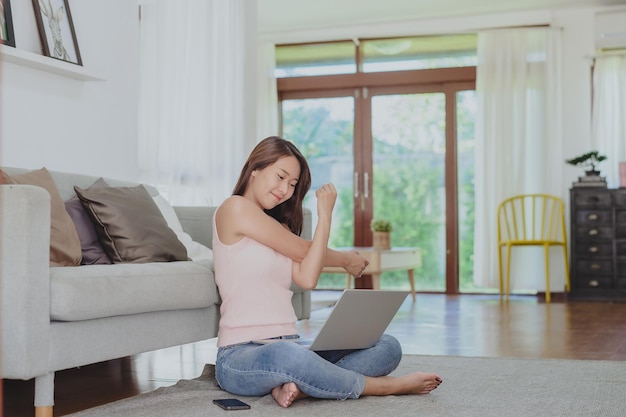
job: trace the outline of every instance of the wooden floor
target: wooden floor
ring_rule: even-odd
[[[498,296],[474,295],[450,296],[435,294],[418,294],[416,303],[412,303],[409,296],[387,331],[401,341],[405,354],[439,355],[616,360],[626,360],[626,303],[594,302],[554,302],[548,305],[531,296],[515,296],[507,303],[501,303]],[[214,341],[207,341],[142,354],[56,373],[55,416],[64,415],[173,384],[180,379],[187,379],[199,376],[205,364],[212,361],[215,353]],[[4,416],[13,417],[33,416],[33,381],[5,380],[3,388]],[[310,320],[299,322],[299,331],[305,338],[314,335],[326,318],[330,309],[323,306],[332,305],[339,292],[321,291],[314,294],[313,301],[315,310]]]

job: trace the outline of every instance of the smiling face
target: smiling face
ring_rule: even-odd
[[[300,165],[297,159],[292,156],[286,156],[280,158],[275,162],[260,170],[256,170],[252,171],[250,181],[246,190],[243,196],[251,200],[260,207],[265,210],[269,210],[288,200],[293,196],[300,174]]]

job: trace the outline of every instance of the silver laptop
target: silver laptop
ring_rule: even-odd
[[[383,334],[400,308],[409,293],[405,291],[371,290],[345,290],[336,305],[309,348],[313,350],[362,349],[373,347]]]
[[[372,290],[346,289],[343,293],[323,326],[313,341],[298,339],[281,339],[305,345],[312,350],[318,351],[368,348],[376,344],[408,295],[408,291]],[[273,338],[254,342],[261,343],[270,343],[279,341]]]
[[[344,291],[322,328],[311,344],[310,349],[318,351],[344,349],[359,349],[368,348],[376,344],[408,295],[407,291],[369,290],[355,290],[349,289]]]

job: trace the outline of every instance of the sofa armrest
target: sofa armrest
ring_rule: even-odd
[[[175,206],[174,209],[182,226],[184,231],[190,235],[193,240],[206,246],[212,248],[213,215],[217,207],[201,206]]]
[[[301,235],[304,239],[311,240],[313,236],[312,225],[312,213],[310,209],[306,208],[305,207],[303,214],[303,227]]]
[[[1,356],[0,373],[3,378],[28,379],[48,373],[50,314],[50,242],[50,196],[44,188],[28,185],[0,185],[0,302]]]
[[[294,293],[292,301],[296,315],[299,320],[310,318],[311,308],[311,290],[304,290],[292,282],[291,289]],[[312,238],[312,211],[305,207],[303,215],[303,226],[301,235],[304,239],[311,240]]]

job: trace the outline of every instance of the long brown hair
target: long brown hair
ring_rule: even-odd
[[[311,185],[311,177],[308,162],[292,142],[276,136],[270,136],[258,143],[249,156],[242,169],[238,181],[233,190],[233,195],[243,195],[249,183],[253,171],[261,170],[274,163],[282,157],[291,156],[295,157],[300,165],[300,174],[293,194],[291,198],[270,210],[265,210],[266,213],[288,227],[293,233],[300,235],[303,225],[303,200]]]

